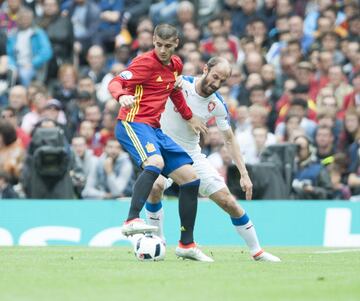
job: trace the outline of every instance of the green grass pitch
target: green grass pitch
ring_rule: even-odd
[[[177,259],[174,254],[174,247],[168,247],[166,260],[162,262],[138,262],[128,247],[100,248],[72,247],[42,247],[38,248],[18,247],[0,247],[0,301],[92,301],[96,300],[107,301],[117,300],[152,301],[173,301],[202,300],[215,301],[238,300],[255,301],[292,300],[329,301],[360,300],[360,251],[353,250],[335,253],[325,253],[330,249],[318,248],[269,248],[268,250],[281,257],[283,261],[277,264],[253,262],[244,248],[234,247],[203,247],[204,251],[215,258],[215,263],[202,263]]]

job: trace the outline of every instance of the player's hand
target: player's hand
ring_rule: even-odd
[[[119,102],[120,106],[128,109],[133,107],[136,101],[136,98],[134,96],[130,95],[123,95],[119,98]]]
[[[205,123],[198,117],[194,115],[193,115],[191,119],[188,120],[188,123],[194,132],[198,134],[199,133],[206,134],[208,130],[208,129]]]
[[[178,76],[175,82],[174,87],[175,90],[180,90],[182,89],[183,81],[182,76]]]
[[[245,193],[246,200],[250,200],[252,199],[253,185],[251,180],[248,174],[247,173],[242,175],[241,174],[240,184],[241,188]]]

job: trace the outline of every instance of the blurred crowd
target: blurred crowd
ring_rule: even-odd
[[[152,31],[158,23],[171,23],[179,29],[180,45],[177,50],[184,63],[183,74],[193,76],[201,75],[204,64],[212,56],[223,56],[233,64],[232,75],[220,91],[227,104],[232,125],[240,144],[245,161],[249,166],[261,164],[263,152],[270,146],[289,143],[297,145],[289,197],[296,199],[355,199],[360,197],[360,10],[358,0],[206,0],[188,1],[166,0],[162,1],[142,0],[0,0],[0,198],[68,198],[109,199],[130,196],[137,170],[113,136],[119,104],[110,97],[107,86],[111,79],[124,69],[134,57],[152,49]],[[216,125],[210,122],[209,133],[200,140],[204,150],[220,173],[226,178],[232,163]]]

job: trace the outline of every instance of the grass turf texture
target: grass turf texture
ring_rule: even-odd
[[[217,300],[267,300],[327,300],[360,300],[360,252],[328,253],[315,253],[326,249],[300,248],[268,248],[284,261],[279,264],[256,262],[250,260],[248,254],[243,248],[231,247],[208,247],[203,249],[215,259],[215,263],[204,263],[180,260],[175,257],[173,247],[168,247],[166,260],[162,262],[138,262],[128,247],[106,248],[52,247],[31,248],[23,247],[1,247],[0,252],[0,301],[50,301],[137,300],[155,301],[174,300]]]

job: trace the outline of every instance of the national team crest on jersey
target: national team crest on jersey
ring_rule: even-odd
[[[216,104],[214,102],[210,101],[208,105],[208,111],[211,112],[215,109]]]
[[[151,153],[155,151],[156,150],[154,144],[147,142],[147,145],[146,143],[145,147],[148,153]]]
[[[133,76],[132,72],[127,70],[124,71],[120,73],[120,77],[126,80],[128,80],[132,78]]]

